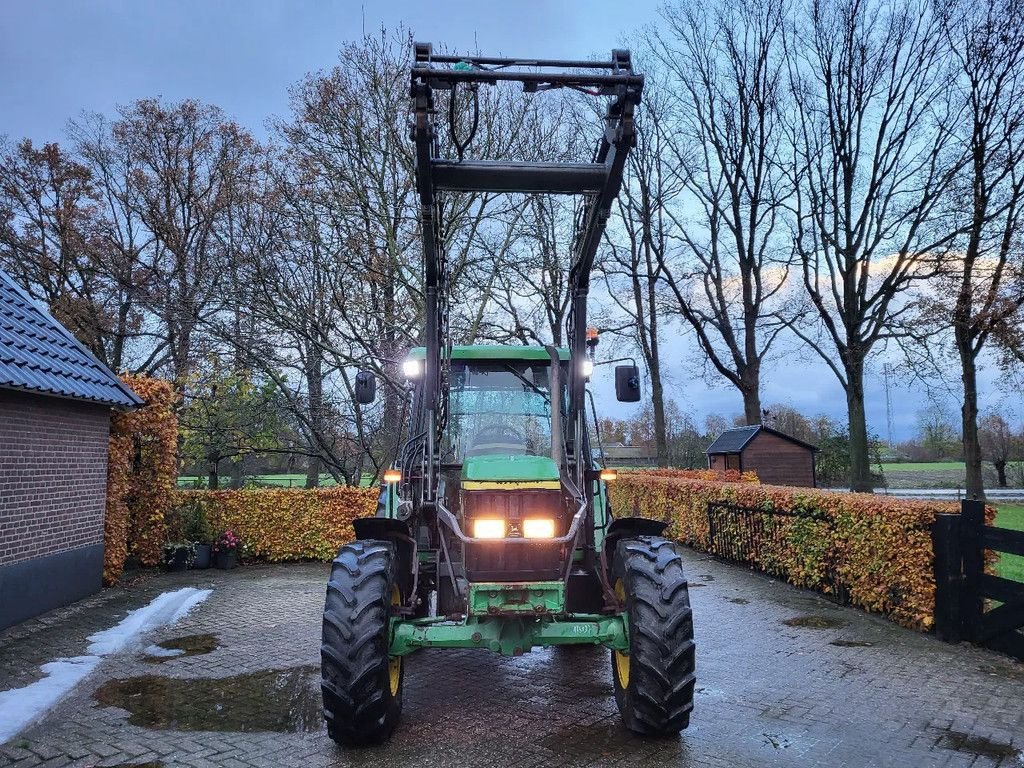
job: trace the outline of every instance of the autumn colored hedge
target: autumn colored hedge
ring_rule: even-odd
[[[667,534],[695,548],[710,552],[708,502],[722,502],[768,512],[792,512],[798,516],[765,515],[756,553],[749,558],[752,566],[777,575],[798,586],[826,591],[842,588],[850,602],[869,611],[883,613],[904,626],[925,630],[934,624],[935,587],[930,526],[938,512],[958,513],[959,505],[952,503],[913,501],[891,497],[772,486],[748,482],[732,483],[677,477],[656,472],[626,472],[611,487],[611,499],[616,515],[635,514],[668,521]],[[726,521],[725,537],[730,534]]]
[[[667,477],[718,482],[729,482],[760,483],[759,479],[754,471],[741,472],[737,470],[689,469],[678,469],[660,468],[647,470],[627,470],[622,474],[637,474],[647,477]]]
[[[108,462],[108,480],[104,530],[104,580],[108,585],[116,582],[122,572],[127,554],[135,554],[143,565],[157,565],[165,539],[165,519],[171,505],[177,470],[177,418],[174,410],[176,395],[171,385],[163,380],[125,375],[121,380],[146,402],[142,407],[130,411],[113,413],[111,420]]]
[[[338,487],[311,490],[295,489],[190,490],[176,492],[174,509],[169,524],[172,534],[176,533],[189,506],[200,506],[215,533],[230,528],[242,539],[245,555],[273,562],[295,560],[331,560],[341,546],[354,538],[352,522],[355,518],[375,515],[379,488]]]

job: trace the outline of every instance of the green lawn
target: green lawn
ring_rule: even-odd
[[[995,525],[999,527],[1024,531],[1024,505],[1004,504],[999,504]],[[1010,554],[1001,554],[997,567],[999,573],[1002,577],[1018,581],[1024,582],[1024,557]]]
[[[911,462],[905,463],[895,462],[881,464],[883,471],[887,473],[891,471],[904,472],[923,472],[956,470],[965,471],[965,464],[961,461],[950,461],[946,462],[923,462],[915,463]]]

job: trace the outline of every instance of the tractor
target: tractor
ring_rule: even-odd
[[[377,744],[389,738],[399,721],[408,658],[421,649],[480,649],[512,657],[550,646],[599,645],[608,649],[617,707],[628,730],[654,736],[677,734],[688,725],[693,704],[695,651],[687,582],[677,546],[663,537],[665,522],[614,514],[607,489],[616,472],[605,467],[588,382],[594,371],[597,333],[587,327],[587,300],[592,266],[635,139],[635,112],[641,100],[643,76],[633,71],[629,51],[614,50],[609,61],[579,61],[436,55],[429,44],[416,44],[411,72],[412,127],[423,256],[424,346],[413,349],[403,363],[407,400],[400,448],[392,467],[385,471],[376,515],[354,521],[355,541],[342,547],[332,564],[323,616],[321,656],[324,715],[330,737],[343,746]],[[566,346],[453,345],[447,332],[450,293],[439,225],[440,199],[446,193],[482,192],[578,195],[582,200],[572,251]],[[516,82],[531,94],[563,87],[608,100],[600,136],[590,164],[464,159],[463,152],[473,136],[457,137],[456,92]],[[615,367],[615,391],[620,402],[640,400],[640,370],[628,361]],[[441,158],[435,91],[448,91],[448,125],[458,158]],[[355,400],[371,404],[377,388],[374,374],[361,370],[355,377]]]

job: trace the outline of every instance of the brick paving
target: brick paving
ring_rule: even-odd
[[[274,689],[269,698],[251,698],[244,688],[227,687],[221,699],[197,703],[215,714],[252,711],[252,707],[297,708],[316,696],[320,612],[327,565],[252,566],[225,573],[208,571],[151,576],[0,633],[0,690],[33,681],[45,660],[83,653],[87,634],[109,626],[162,591],[184,585],[213,586],[213,595],[182,622],[148,636],[143,644],[193,634],[214,633],[220,645],[211,653],[149,663],[140,648],[106,658],[91,676],[44,718],[0,748],[0,766],[150,766],[225,766],[489,766],[836,766],[1024,766],[1024,666],[992,652],[965,646],[950,646],[853,609],[837,607],[821,597],[687,551],[698,646],[698,690],[691,727],[678,738],[655,740],[633,736],[621,727],[615,707],[607,651],[591,648],[550,649],[509,660],[485,651],[422,651],[407,660],[403,721],[386,746],[354,751],[336,749],[318,721],[311,731],[186,731],[132,724],[128,711],[96,702],[96,690],[109,681],[151,675],[176,679],[221,678],[229,687],[237,675],[266,670],[308,670],[302,702]],[[787,625],[786,620],[802,616],[824,617],[839,625],[820,630]]]

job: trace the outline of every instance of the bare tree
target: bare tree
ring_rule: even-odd
[[[962,236],[955,239],[937,293],[940,302],[952,296],[947,304],[961,369],[963,403],[961,411],[963,449],[966,466],[966,494],[983,499],[982,446],[979,438],[977,369],[979,357],[990,342],[1012,334],[1022,321],[1021,310],[1024,305],[1024,252],[1021,241],[1024,200],[1024,10],[1016,0],[985,0],[981,2],[956,1],[940,6],[947,47],[960,69],[955,81],[957,94],[962,101],[963,115],[955,130],[963,152],[963,174],[957,179],[955,201],[949,218],[959,224],[966,213]],[[998,480],[1005,486],[1005,460]]]
[[[946,108],[948,69],[939,25],[925,2],[903,3],[867,0],[814,0],[788,40],[789,78],[795,109],[792,134],[795,147],[796,239],[814,328],[793,326],[802,339],[822,357],[846,392],[849,423],[852,490],[869,491],[872,487],[864,396],[865,361],[877,345],[920,337],[911,291],[936,273],[935,254],[952,238],[949,229],[929,227],[956,170],[945,162],[950,136],[942,126],[952,119]]]
[[[681,246],[675,259],[662,256],[661,272],[676,301],[676,309],[692,329],[711,366],[742,393],[746,423],[760,423],[761,368],[784,326],[777,316],[780,293],[785,285],[793,250],[783,231],[783,210],[792,191],[784,160],[789,154],[781,121],[787,105],[782,48],[784,6],[779,0],[726,2],[722,0],[711,5],[685,1],[664,11],[667,31],[656,33],[655,51],[670,77],[666,87],[680,91],[674,107],[674,126],[661,129],[670,137],[661,160],[670,159],[684,190],[678,205],[669,208]]]

